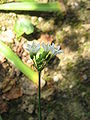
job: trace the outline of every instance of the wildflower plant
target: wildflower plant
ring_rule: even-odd
[[[39,81],[38,86],[39,84],[39,91],[38,92],[39,96],[39,100],[38,98],[39,102],[38,100],[39,104],[39,120],[42,120],[41,115],[41,104],[40,100],[41,96],[41,79],[40,81],[41,72],[44,68],[49,62],[50,60],[58,54],[59,54],[63,51],[61,49],[60,51],[60,46],[55,47],[54,42],[52,45],[43,43],[40,45],[40,43],[36,43],[34,42],[31,44],[27,44],[27,48],[26,48],[30,53],[30,57],[33,61],[35,67],[38,71],[39,79],[38,83]]]

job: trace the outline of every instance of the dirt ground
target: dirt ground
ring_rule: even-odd
[[[57,56],[48,66],[42,72],[42,78],[46,81],[46,85],[42,89],[41,103],[42,115],[42,120],[90,120],[90,0],[63,0],[66,8],[66,13],[62,15],[57,13],[46,13],[40,12],[42,13],[34,12],[18,12],[0,11],[0,38],[9,45],[12,49],[22,60],[26,64],[31,67],[33,63],[29,59],[29,55],[24,51],[23,46],[26,41],[38,40],[48,41],[54,42],[56,45],[60,45],[63,53]],[[38,95],[36,86],[26,77],[11,63],[0,53],[0,112],[3,120],[38,120]],[[16,18],[20,18],[21,17],[25,17],[29,18],[36,28],[34,33],[30,35],[23,35],[18,42],[13,27],[15,23]],[[10,1],[5,0],[1,0],[1,3]]]

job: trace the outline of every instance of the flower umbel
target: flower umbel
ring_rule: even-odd
[[[54,43],[51,44],[53,45],[47,44],[42,43],[42,46],[45,52],[51,52],[52,55],[55,56],[58,54],[62,53],[62,50],[60,50],[60,46],[55,47]]]
[[[34,65],[38,71],[41,71],[49,62],[52,58],[58,54],[59,54],[63,51],[61,49],[60,51],[60,46],[55,46],[54,42],[52,45],[48,44],[42,43],[41,47],[39,43],[37,43],[33,42],[32,44],[28,44],[27,46],[27,50],[30,52],[30,56],[34,63]]]

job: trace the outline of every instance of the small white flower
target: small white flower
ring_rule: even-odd
[[[63,52],[62,51],[61,49],[60,51],[60,46],[55,47],[54,43],[50,46],[50,50],[53,56],[54,54],[54,56]]]
[[[49,52],[50,50],[50,44],[46,44],[42,43],[42,46],[45,52]]]
[[[40,44],[38,42],[38,44],[34,42],[30,45],[31,44],[27,44],[27,48],[26,48],[30,53],[35,54],[40,50]]]

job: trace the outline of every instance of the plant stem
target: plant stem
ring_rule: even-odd
[[[27,11],[38,11],[53,12],[60,11],[60,12],[64,11],[64,10],[61,3],[57,2],[48,3],[44,3],[30,2],[11,2],[13,3],[0,4],[0,10],[10,10],[15,11],[13,10]]]
[[[38,82],[39,86],[38,92],[39,96],[38,98],[39,110],[39,120],[42,120],[41,111],[41,80],[40,79],[41,75],[41,71],[38,72],[39,76],[39,82],[38,80],[39,84]]]

